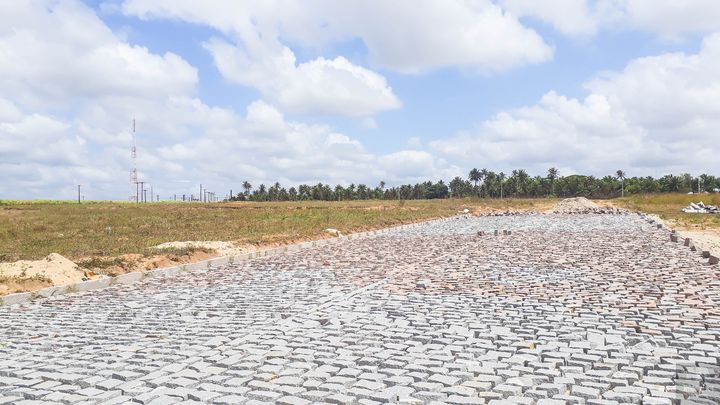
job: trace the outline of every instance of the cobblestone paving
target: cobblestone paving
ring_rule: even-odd
[[[658,229],[635,215],[523,215],[507,217],[468,217],[432,222],[370,236],[202,271],[191,271],[129,285],[56,297],[0,309],[0,403],[136,403],[301,404],[319,403],[576,404],[720,404],[720,270],[680,243],[671,243],[668,230]]]

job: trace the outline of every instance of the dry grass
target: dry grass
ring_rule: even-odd
[[[697,202],[702,201],[706,204],[713,205],[720,205],[720,194],[699,194],[695,195],[679,194],[660,194],[652,195],[634,196],[612,200],[613,205],[632,210],[637,210],[658,215],[663,219],[679,229],[694,230],[720,230],[720,215],[712,214],[690,214],[684,213],[680,210],[685,207],[691,202]]]
[[[92,260],[82,267],[88,268],[114,266],[123,266],[116,257],[127,254],[148,255],[148,248],[166,242],[192,240],[234,241],[242,245],[249,244],[260,247],[328,237],[323,229],[336,228],[345,234],[452,215],[465,208],[477,213],[510,210],[545,211],[557,203],[557,199],[452,199],[448,200],[406,201],[376,201],[245,203],[160,203],[140,205],[128,203],[98,202],[83,204],[48,202],[0,202],[0,261],[5,262],[27,259],[38,259],[55,252],[74,260]],[[664,195],[636,196],[608,201],[615,206],[657,214],[681,227],[700,229],[720,229],[720,216],[683,214],[680,209],[692,201],[702,200],[708,204],[720,204],[720,195]],[[178,255],[183,252],[168,252]],[[93,264],[92,258],[98,258]]]
[[[18,292],[32,291],[52,286],[52,281],[40,275],[28,276],[8,276],[4,275],[0,271],[0,296]]]
[[[145,254],[148,247],[171,241],[198,240],[223,240],[259,246],[283,244],[303,240],[327,237],[323,229],[335,228],[344,233],[379,228],[427,219],[454,215],[457,211],[478,204],[469,200],[435,200],[431,201],[405,201],[298,202],[276,203],[224,203],[210,204],[188,203],[162,203],[139,205],[124,203],[60,204],[54,203],[0,202],[0,261],[39,259],[54,251],[73,260],[91,257],[114,257],[131,253]]]

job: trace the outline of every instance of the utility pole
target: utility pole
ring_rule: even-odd
[[[81,186],[82,185],[78,184],[78,204],[82,203],[81,202]]]
[[[144,188],[145,183],[144,181],[140,181],[139,183],[140,187],[140,198],[139,202],[145,202],[145,186]]]

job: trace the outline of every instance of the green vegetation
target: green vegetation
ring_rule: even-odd
[[[51,280],[44,276],[40,274],[38,274],[31,276],[22,275],[18,276],[9,276],[5,275],[0,271],[0,284],[22,283],[29,282],[47,283],[51,283]]]
[[[103,257],[93,257],[81,260],[76,263],[79,267],[87,269],[102,268],[106,268],[116,266],[124,268],[129,265],[128,261],[120,257],[109,258]]]
[[[146,255],[163,255],[167,256],[171,260],[177,260],[183,256],[190,256],[194,253],[199,252],[210,253],[214,253],[213,249],[197,246],[188,246],[184,247],[174,247],[156,248],[152,248],[148,249]]]
[[[276,183],[270,187],[260,184],[254,191],[252,184],[246,181],[241,185],[244,191],[232,196],[231,201],[307,201],[314,200],[335,201],[377,199],[387,200],[410,199],[431,199],[477,197],[498,198],[504,197],[523,198],[561,197],[614,198],[629,195],[653,193],[673,193],[703,190],[710,191],[720,188],[720,177],[705,175],[694,177],[688,174],[677,175],[667,175],[657,179],[650,177],[626,177],[625,171],[617,170],[615,174],[599,178],[581,175],[561,176],[557,168],[550,168],[545,176],[531,176],[523,169],[513,170],[509,176],[502,172],[498,173],[485,169],[479,170],[474,168],[468,173],[468,180],[456,177],[447,184],[441,180],[436,183],[430,181],[387,188],[383,182],[374,188],[362,184],[345,187],[338,185],[334,187],[328,184],[304,185],[287,189]]]

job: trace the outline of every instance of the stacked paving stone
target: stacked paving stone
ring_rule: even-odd
[[[353,239],[338,239],[325,245],[205,270],[186,271],[133,284],[61,296],[0,308],[0,404],[193,403],[241,404],[382,403],[431,404],[720,404],[720,268],[683,244],[672,241],[670,232],[636,214],[614,215],[581,214],[555,215],[464,216],[429,222]]]

